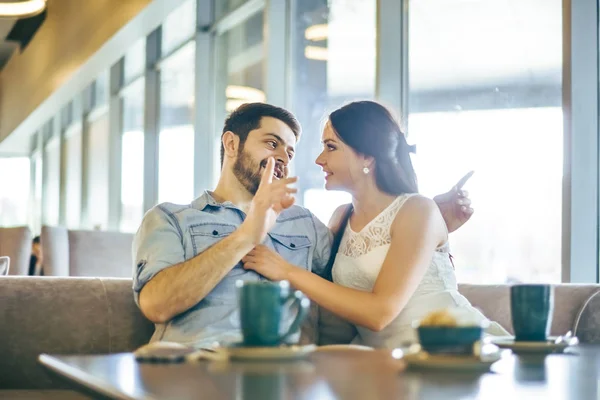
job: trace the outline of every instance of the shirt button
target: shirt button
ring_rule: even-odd
[[[295,248],[297,246],[293,243],[291,243],[290,246],[291,248]]]
[[[216,230],[215,230],[211,233],[215,236],[216,236],[220,233]]]

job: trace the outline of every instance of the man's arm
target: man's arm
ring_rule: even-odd
[[[297,190],[288,186],[297,180],[293,178],[283,179],[273,182],[274,160],[270,159],[264,172],[259,189],[253,200],[246,218],[240,227],[230,235],[191,259],[183,262],[181,231],[164,214],[160,223],[152,222],[156,215],[154,210],[145,217],[134,244],[134,261],[140,266],[135,276],[134,287],[139,293],[138,305],[147,318],[156,323],[164,323],[195,305],[207,296],[227,274],[247,253],[264,240],[267,233],[275,223],[277,217],[282,210],[293,205],[294,199],[289,196]],[[179,261],[173,262],[179,257]]]
[[[200,302],[255,245],[241,227],[230,235],[195,257],[162,270],[151,279],[142,289],[139,296],[139,306],[146,317],[156,323],[164,323]]]

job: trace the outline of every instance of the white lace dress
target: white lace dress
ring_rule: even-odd
[[[380,332],[375,332],[357,325],[358,336],[351,343],[377,347],[395,348],[404,343],[416,341],[416,334],[412,325],[413,321],[421,319],[431,311],[449,307],[461,309],[477,320],[486,320],[485,316],[471,305],[469,301],[458,292],[457,282],[448,250],[448,242],[436,249],[428,269],[412,297],[394,321]],[[391,244],[391,226],[399,210],[411,195],[402,195],[397,198],[382,212],[359,232],[353,232],[348,222],[338,251],[332,272],[334,282],[343,286],[366,291],[372,290]],[[491,321],[487,334],[502,336],[510,334],[498,324]]]

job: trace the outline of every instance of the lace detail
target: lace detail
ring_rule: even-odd
[[[390,228],[398,212],[406,200],[407,200],[415,194],[410,194],[397,197],[390,205],[371,221],[358,233],[352,230],[348,221],[340,246],[339,252],[350,258],[357,258],[362,256],[379,247],[391,244],[391,237]]]

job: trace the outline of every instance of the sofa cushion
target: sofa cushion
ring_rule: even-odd
[[[577,316],[574,329],[574,333],[582,343],[587,343],[600,344],[600,290],[587,299]]]
[[[41,243],[43,254],[43,260],[44,276],[70,276],[69,265],[69,242],[67,229],[62,227],[58,227],[42,226],[41,233]]]
[[[486,317],[497,322],[510,332],[513,333],[512,320],[510,308],[510,285],[484,285],[460,284],[459,290],[473,305],[481,310]],[[561,335],[574,328],[575,320],[578,312],[588,298],[594,293],[600,289],[600,285],[570,284],[554,285],[555,293],[554,311],[551,332],[552,335]]]
[[[15,227],[11,228],[0,228],[0,256],[9,256],[11,265],[9,272],[10,275],[28,275],[30,257],[31,255],[32,237],[30,229],[27,227]]]
[[[41,353],[58,354],[103,354],[116,352],[131,351],[143,344],[148,342],[154,326],[141,315],[133,300],[131,279],[115,279],[52,277],[0,277],[0,291],[2,298],[0,307],[0,389],[37,389],[66,388],[64,384],[53,379],[37,362],[37,358]]]
[[[116,232],[96,231],[80,231],[74,230],[68,232],[68,240],[69,262],[70,269],[69,275],[76,276],[113,277],[130,278],[132,275],[132,261],[131,251],[133,238],[132,234]]]

